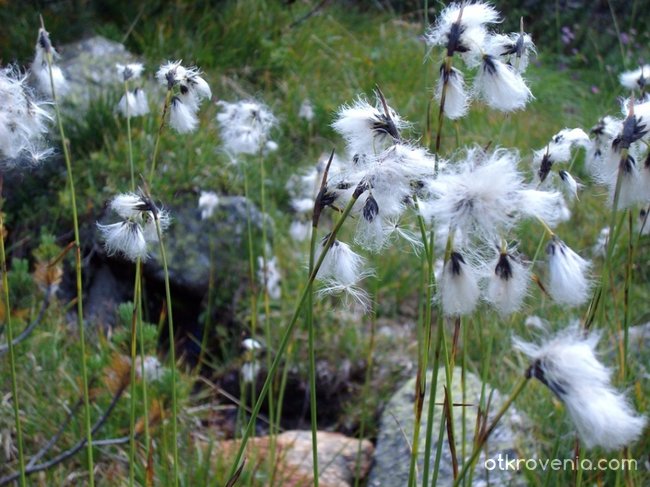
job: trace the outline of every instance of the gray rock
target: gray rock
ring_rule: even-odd
[[[61,47],[61,58],[58,62],[71,88],[65,98],[78,106],[83,107],[88,105],[90,101],[100,96],[108,89],[121,89],[121,81],[118,77],[116,70],[116,63],[123,64],[136,61],[135,56],[126,50],[124,45],[100,36],[90,38],[65,45]]]
[[[414,397],[415,377],[401,387],[390,400],[382,414],[373,467],[367,485],[371,487],[394,487],[408,485],[410,454],[409,445],[412,440],[414,424]],[[487,445],[489,457],[497,462],[499,458],[508,459],[522,458],[520,452],[523,447],[529,456],[533,452],[528,439],[531,427],[512,405],[489,438]],[[495,468],[489,471],[485,468],[486,457],[484,451],[476,463],[472,485],[525,485],[525,479],[517,475],[517,471]],[[453,472],[446,432],[444,432],[437,486],[453,485]],[[482,385],[481,379],[474,374],[466,371],[465,384],[466,390],[465,402],[475,405],[479,403]],[[418,465],[419,475],[417,485],[421,482],[424,463],[427,412],[429,395],[427,391],[420,431],[420,441]],[[477,406],[466,407],[466,457],[470,456],[476,424]],[[462,407],[454,407],[454,431],[457,455],[462,469]],[[443,408],[436,404],[433,428],[433,440],[430,466],[434,465],[436,446]],[[452,391],[452,402],[462,403],[461,369],[456,367],[453,374]],[[490,405],[491,416],[498,410],[506,398],[497,391],[486,385],[486,395],[492,394]],[[444,396],[445,375],[444,368],[439,368],[435,403],[442,403]],[[431,384],[432,372],[428,373],[427,384]]]
[[[239,196],[221,197],[219,204],[210,218],[202,220],[196,206],[197,199],[193,196],[177,202],[170,208],[172,223],[164,238],[171,282],[173,286],[194,295],[201,295],[207,291],[209,282],[211,259],[211,246],[213,247],[216,285],[222,291],[231,291],[243,285],[247,286],[249,278],[247,216],[250,213],[255,255],[261,255],[261,229],[262,215],[255,205],[245,198]],[[163,282],[164,274],[158,246],[152,246],[151,258],[145,263],[145,273],[148,277]],[[272,230],[267,222],[267,236],[271,238]]]

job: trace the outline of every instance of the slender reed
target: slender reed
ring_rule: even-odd
[[[522,379],[516,384],[509,398],[504,403],[495,416],[490,425],[483,434],[480,435],[469,459],[465,461],[461,470],[454,482],[454,487],[458,487],[467,473],[473,466],[478,457],[483,446],[498,424],[500,420],[528,383],[530,378],[532,377],[530,368],[529,368]]]
[[[22,427],[20,417],[20,411],[16,365],[16,360],[13,340],[14,342],[11,314],[7,268],[4,237],[4,219],[2,210],[3,202],[1,195],[3,182],[3,178],[0,174],[0,263],[2,275],[2,282],[4,302],[5,321],[7,331],[8,351],[10,366],[12,403],[14,411],[16,432],[16,438],[18,449],[18,455],[20,474],[20,483],[21,487],[26,486],[25,462],[24,458]]]
[[[309,376],[310,394],[310,418],[312,438],[312,455],[314,487],[318,487],[319,483],[318,464],[317,420],[316,380],[316,374],[315,351],[314,345],[315,335],[313,319],[313,281],[308,282],[306,312],[306,319],[308,331]],[[314,221],[312,226],[310,242],[309,265],[309,275],[313,273],[317,235],[317,226],[318,222]]]
[[[237,454],[226,479],[232,479],[238,469],[249,438],[265,397],[268,392],[275,373],[285,352],[294,328],[300,315],[302,308],[306,301],[309,293],[309,286],[314,280],[327,254],[334,243],[338,232],[349,215],[354,205],[358,199],[367,189],[365,181],[362,181],[355,190],[350,200],[329,236],[315,264],[312,272],[309,276],[306,284],[299,298],[290,321],[286,328],[278,346],[278,350],[274,358],[261,391],[258,397],[252,412],[251,417],[245,430]]]
[[[131,135],[130,112],[129,94],[128,83],[128,79],[124,79],[125,105],[125,115],[127,126],[127,134],[128,156],[130,171],[131,185],[132,191],[135,191],[135,174],[133,156],[132,133]]]
[[[81,248],[79,230],[78,214],[70,151],[67,141],[56,93],[52,67],[53,62],[51,48],[44,53],[48,66],[53,105],[55,110],[57,122],[65,159],[68,178],[68,184],[70,188],[74,233],[77,303],[77,322],[79,330],[80,343],[81,363],[84,403],[84,417],[86,437],[87,463],[89,474],[89,486],[94,487],[94,471],[91,418],[88,385],[85,332],[83,316],[83,298]],[[45,30],[42,17],[41,26]]]
[[[173,485],[178,486],[179,478],[178,436],[177,415],[178,410],[176,384],[177,384],[175,347],[174,339],[175,335],[174,330],[172,308],[171,294],[168,267],[164,243],[162,237],[162,232],[159,219],[155,216],[156,229],[163,266],[164,274],[167,315],[169,339],[169,348],[171,368],[172,396],[172,428],[173,442],[172,446],[174,463],[173,468],[173,474],[174,478]]]
[[[135,479],[135,452],[136,448],[135,441],[136,394],[136,373],[137,325],[140,302],[139,289],[139,284],[141,276],[141,261],[138,257],[136,264],[136,272],[134,288],[134,294],[131,329],[131,337],[130,358],[131,362],[130,375],[130,391],[131,397],[129,447],[129,486],[133,486]],[[142,366],[145,363],[142,356]],[[141,378],[144,380],[144,373]]]

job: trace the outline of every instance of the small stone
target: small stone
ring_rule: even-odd
[[[318,431],[317,436],[319,472],[319,487],[348,487],[353,485],[357,470],[362,479],[368,474],[374,449],[370,441],[362,440],[360,445],[359,440],[337,433]],[[282,433],[275,437],[276,471],[276,485],[296,486],[313,485],[313,473],[312,440],[311,431],[293,430]],[[247,444],[248,461],[252,464],[263,466],[270,451],[270,436],[250,438]],[[228,457],[235,453],[240,440],[230,440],[221,443],[219,449]],[[360,463],[357,469],[357,458],[358,454]]]

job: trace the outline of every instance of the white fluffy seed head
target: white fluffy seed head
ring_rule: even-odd
[[[230,154],[257,154],[264,150],[269,139],[270,133],[277,123],[277,120],[266,105],[254,100],[244,100],[234,103],[220,101],[216,104],[221,107],[221,112],[217,114],[216,119],[219,126],[224,147]]]
[[[198,127],[198,118],[192,106],[186,102],[191,99],[187,98],[183,99],[179,96],[174,96],[171,102],[169,122],[171,127],[179,133],[182,134],[192,132]]]
[[[462,254],[456,251],[453,251],[448,262],[444,265],[441,277],[439,281],[439,297],[443,312],[446,316],[452,316],[465,315],[471,313],[475,308],[478,303],[480,295],[479,280],[479,272],[466,262]]]
[[[120,254],[129,260],[135,262],[138,258],[144,261],[147,257],[147,245],[142,226],[138,223],[134,221],[122,221],[117,223],[105,225],[97,223],[97,227],[104,241],[104,245],[108,255]]]
[[[526,33],[521,33],[520,32],[507,34],[493,34],[487,38],[486,43],[485,52],[492,55],[500,58],[512,66],[519,73],[525,72],[529,63],[530,55],[536,53],[535,46],[530,35]]]
[[[474,90],[485,102],[489,107],[504,112],[508,112],[524,108],[528,102],[534,98],[532,94],[520,74],[511,67],[495,57],[485,54],[474,83]]]
[[[275,256],[269,259],[266,259],[266,265],[264,265],[264,259],[262,256],[258,256],[258,279],[268,294],[269,297],[274,300],[279,300],[281,297],[281,275],[278,266],[277,258]]]
[[[210,191],[201,191],[198,203],[198,208],[201,212],[201,219],[204,220],[209,218],[213,216],[214,211],[219,204],[219,199],[218,195],[214,192]]]
[[[445,77],[447,80],[447,84],[444,103],[443,112],[447,118],[454,120],[465,116],[469,108],[469,96],[465,87],[464,77],[462,72],[452,67],[450,72],[446,76],[444,66],[442,66],[440,72],[440,77],[437,84],[435,92],[435,99],[440,103],[445,82]]]
[[[524,264],[518,256],[512,253],[506,252],[500,252],[489,264],[488,269],[490,272],[485,295],[485,299],[493,305],[500,315],[505,316],[514,313],[520,309],[527,294],[527,290],[530,279],[530,271],[528,266]]]
[[[399,141],[401,137],[401,130],[409,126],[392,108],[387,107],[387,112],[378,99],[375,107],[371,105],[363,98],[359,97],[352,105],[345,105],[339,108],[336,119],[331,125],[346,141],[347,147],[350,154],[376,154],[380,152],[387,146]]]
[[[630,90],[643,90],[648,84],[650,80],[650,65],[644,65],[632,71],[625,71],[619,75],[619,80],[622,86]]]
[[[365,263],[365,259],[351,249],[346,243],[336,240],[332,245],[325,257],[316,277],[325,280],[332,280],[343,285],[353,285],[370,273],[364,269]],[[327,240],[325,237],[319,250],[319,256]]]
[[[434,25],[430,27],[426,34],[427,44],[432,47],[439,46],[447,48],[447,54],[452,55],[457,52],[466,57],[471,56],[483,49],[487,35],[486,24],[494,23],[499,21],[499,13],[489,4],[481,2],[471,3],[464,2],[460,3],[452,3],[443,10]]]
[[[524,189],[522,175],[517,168],[518,156],[516,152],[499,149],[488,155],[479,150],[470,150],[461,162],[447,166],[435,180],[429,182],[427,188],[433,198],[421,206],[422,214],[442,227],[458,228],[464,234],[477,234],[482,238],[493,239],[516,223],[520,205],[519,192]]]
[[[117,74],[123,82],[131,79],[135,79],[139,78],[144,70],[143,64],[139,63],[129,63],[125,65],[118,63],[116,65]]]
[[[579,306],[588,300],[591,283],[588,274],[590,262],[582,258],[557,237],[553,237],[547,246],[549,281],[547,290],[554,301],[560,304],[571,306]]]
[[[636,441],[643,433],[647,420],[636,412],[625,395],[614,388],[611,382],[611,371],[598,360],[595,349],[599,339],[598,333],[585,331],[576,326],[571,326],[544,340],[541,344],[531,343],[515,338],[514,345],[531,359],[530,374],[541,381],[555,393],[564,403],[582,441],[587,448],[601,447],[606,450],[618,450]]]

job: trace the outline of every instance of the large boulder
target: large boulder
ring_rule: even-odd
[[[372,487],[394,487],[408,484],[410,459],[410,449],[415,421],[414,417],[415,377],[406,383],[391,397],[382,414],[374,461],[367,486]],[[525,479],[518,477],[514,470],[498,470],[499,457],[511,459],[521,458],[521,450],[527,451],[530,424],[512,405],[488,439],[487,448],[489,457],[497,462],[497,467],[489,471],[485,466],[486,457],[483,451],[476,464],[473,480],[474,485],[525,485]],[[465,403],[472,405],[466,407],[465,437],[467,457],[471,454],[476,425],[477,407],[481,396],[482,382],[475,374],[465,371]],[[443,414],[442,402],[444,398],[445,374],[444,368],[440,368],[438,372],[435,413],[433,428],[433,441],[430,466],[434,463],[440,420]],[[448,486],[453,485],[453,472],[451,455],[445,430],[437,485]],[[419,485],[424,466],[424,451],[429,395],[427,391],[421,424],[419,454],[417,470],[419,474],[417,485]],[[462,469],[462,408],[454,407],[454,433],[457,456]],[[453,373],[451,398],[453,403],[462,403],[461,369],[456,367]],[[506,398],[488,385],[485,394],[491,395],[490,408],[490,418],[501,406]],[[428,373],[427,384],[431,384],[432,372]]]
[[[69,86],[69,90],[66,95],[66,100],[73,102],[76,106],[85,107],[93,100],[100,96],[108,89],[121,89],[121,81],[117,75],[116,68],[117,63],[124,64],[137,61],[135,56],[127,50],[123,44],[105,38],[101,36],[96,36],[61,46],[61,58],[58,63],[63,71]]]

